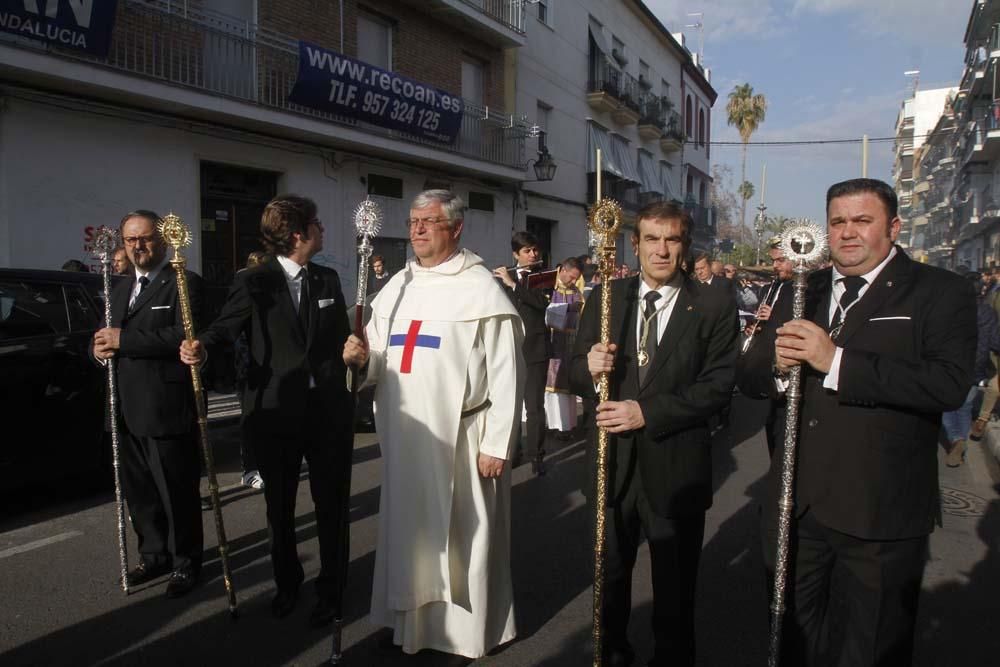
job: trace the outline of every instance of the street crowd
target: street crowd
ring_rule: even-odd
[[[510,564],[511,469],[529,461],[534,475],[545,476],[546,434],[586,435],[588,467],[580,484],[590,504],[606,510],[602,665],[632,665],[638,658],[628,639],[632,578],[641,541],[649,544],[653,602],[653,665],[695,665],[694,605],[706,511],[712,504],[711,430],[725,422],[734,389],[769,406],[765,429],[772,456],[761,513],[761,550],[770,577],[776,572],[781,508],[793,504],[781,660],[785,665],[910,665],[916,615],[930,534],[939,520],[937,449],[942,424],[949,440],[948,465],[961,465],[967,441],[981,438],[997,399],[1000,291],[989,274],[964,276],[913,261],[896,242],[900,227],[895,192],[880,180],[856,179],[831,185],[826,199],[829,262],[798,281],[784,241],[769,243],[772,279],[693,253],[690,213],[674,202],[654,202],[637,211],[628,241],[639,263],[605,283],[589,257],[568,257],[547,271],[537,237],[519,230],[511,238],[512,266],[492,268],[461,242],[467,205],[453,191],[427,190],[412,200],[407,224],[413,259],[391,276],[382,257],[374,257],[369,317],[353,332],[338,272],[311,261],[322,250],[325,230],[314,201],[290,193],[275,197],[263,212],[259,231],[266,253],[236,275],[221,314],[212,322],[201,320],[201,280],[187,273],[197,337],[185,339],[175,273],[154,211],[134,210],[121,220],[126,277],[111,292],[112,320],[93,337],[95,360],[117,359],[124,490],[142,558],[127,578],[134,585],[169,574],[166,595],[183,596],[199,584],[202,552],[197,431],[188,366],[210,364],[224,346],[237,344],[246,483],[264,491],[275,591],[270,610],[281,620],[297,606],[304,577],[296,548],[295,501],[303,458],[307,462],[322,561],[309,622],[316,627],[341,624],[350,542],[349,506],[356,389],[372,388],[383,470],[370,616],[373,625],[392,628],[392,643],[410,654],[427,648],[477,659],[518,637]],[[608,433],[607,493],[598,496],[597,430]],[[791,446],[798,452],[792,498],[782,496],[783,459]],[[792,317],[796,288],[804,294],[805,313]],[[602,315],[606,315],[611,338],[602,338]],[[609,400],[599,401],[601,382],[607,382]],[[786,434],[787,413],[799,419]],[[600,312],[605,290],[611,311]]]

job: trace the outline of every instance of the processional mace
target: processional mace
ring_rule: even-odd
[[[601,197],[601,152],[598,148],[596,155],[597,200],[590,212],[588,224],[595,246],[594,250],[601,280],[600,321],[601,344],[610,344],[611,281],[614,277],[617,233],[622,223],[622,208],[616,201]],[[606,503],[608,483],[608,461],[609,437],[606,428],[600,426],[598,430],[594,547],[593,621],[594,667],[600,667],[602,662],[603,622],[602,613],[604,592],[606,540]],[[610,396],[609,372],[602,372],[598,384],[599,403],[608,401]]]
[[[111,357],[106,360],[107,398],[111,432],[112,457],[116,507],[120,572],[120,583],[124,594],[129,595],[128,575],[128,559],[126,545],[126,524],[120,472],[120,437],[117,418],[118,406],[116,368],[116,359]],[[105,327],[111,327],[111,267],[115,250],[118,245],[119,235],[116,229],[101,227],[97,232],[94,242],[96,253],[101,262],[102,270]]]
[[[786,395],[785,436],[781,468],[777,545],[771,607],[771,617],[768,666],[775,667],[779,666],[783,616],[785,610],[785,593],[787,582],[791,517],[794,504],[794,489],[799,418],[799,406],[801,399],[802,365],[796,365],[790,370]],[[780,246],[786,257],[794,264],[793,303],[793,319],[801,319],[804,313],[807,274],[825,258],[827,247],[827,235],[823,228],[809,221],[801,221],[786,228],[781,235]]]
[[[381,231],[382,213],[377,203],[368,197],[356,207],[354,217],[356,232],[359,239],[358,252],[358,274],[353,335],[363,339],[364,331],[364,311],[366,306],[369,263],[373,250],[371,240]],[[342,638],[343,622],[342,618],[336,618],[333,627],[329,665],[340,665],[342,658]],[[348,367],[348,384],[355,399],[357,395],[359,375],[354,369]],[[350,482],[350,469],[348,469],[345,483],[349,494]],[[346,563],[340,571],[346,575]],[[344,511],[349,511],[345,502]]]
[[[218,490],[218,482],[215,474],[213,455],[208,433],[207,412],[199,365],[190,365],[190,370],[199,428],[200,442],[205,464],[218,541],[218,547],[228,601],[230,615],[234,619],[238,617],[237,600],[232,581],[228,555],[228,547]],[[169,246],[173,247],[174,255],[170,261],[175,270],[180,305],[184,330],[187,341],[191,342],[195,341],[194,326],[186,274],[186,260],[181,253],[181,249],[191,244],[191,233],[179,217],[170,213],[158,225],[158,230]]]

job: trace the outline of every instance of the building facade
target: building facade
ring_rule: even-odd
[[[626,226],[633,222],[634,213],[647,202],[662,199],[685,200],[695,219],[695,242],[700,247],[708,247],[716,236],[708,207],[710,176],[709,126],[716,93],[710,83],[710,73],[684,45],[682,34],[672,34],[644,3],[634,0],[581,0],[577,2],[537,2],[528,7],[526,26],[527,44],[515,52],[517,78],[516,112],[534,120],[542,132],[543,145],[558,165],[553,181],[524,183],[525,226],[555,249],[551,262],[588,252],[587,207],[595,201],[597,184],[596,150],[601,149],[601,194],[619,200],[625,211]],[[635,264],[626,232],[621,233],[618,245],[619,261]]]
[[[385,216],[383,232],[374,244],[391,269],[401,268],[409,251],[405,222],[411,197],[429,187],[450,187],[471,203],[463,241],[493,265],[509,263],[508,242],[525,167],[524,147],[532,125],[502,109],[514,107],[514,82],[507,55],[526,44],[522,0],[449,0],[305,2],[301,0],[212,0],[196,1],[119,0],[111,20],[106,53],[98,54],[43,39],[45,15],[0,13],[0,102],[0,266],[59,268],[69,257],[90,261],[92,231],[102,225],[116,225],[123,214],[138,207],[179,214],[194,231],[188,264],[205,277],[216,306],[250,251],[258,249],[258,226],[263,205],[278,192],[295,192],[315,199],[326,229],[324,252],[316,260],[339,270],[349,295],[355,288],[357,263],[352,211],[368,195],[380,203]],[[305,64],[328,68],[312,81],[329,87],[329,95],[313,101],[293,92],[303,80]],[[72,21],[80,3],[59,3],[59,20]],[[305,44],[318,59],[304,64]],[[100,16],[87,17],[91,32]],[[9,31],[18,25],[30,37]]]

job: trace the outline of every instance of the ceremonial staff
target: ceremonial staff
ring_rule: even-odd
[[[617,233],[622,223],[622,209],[616,201],[601,197],[601,152],[599,148],[596,155],[597,173],[597,200],[590,212],[588,225],[595,242],[595,253],[601,278],[600,323],[601,344],[610,344],[611,282],[614,276]],[[604,574],[605,567],[606,505],[608,478],[608,432],[603,426],[598,429],[594,548],[593,618],[594,667],[600,667],[602,660],[603,623],[602,614]],[[609,373],[604,371],[600,376],[598,389],[599,403],[607,402],[610,396]]]
[[[785,437],[781,468],[777,546],[772,597],[769,654],[768,667],[778,667],[779,661],[788,567],[791,517],[794,504],[794,485],[802,368],[801,364],[793,367],[788,375],[788,385],[785,392],[786,402]],[[794,264],[793,303],[793,319],[801,319],[804,313],[807,274],[825,258],[827,247],[827,236],[824,229],[812,222],[803,221],[787,227],[781,235],[780,246],[787,258]]]
[[[208,434],[207,413],[199,365],[190,365],[190,370],[200,435],[200,443],[204,458],[218,541],[218,546],[223,573],[223,578],[227,594],[230,615],[235,619],[238,615],[236,596],[232,581],[228,557],[228,546],[219,497],[217,479],[215,474],[213,456]],[[169,262],[174,266],[185,337],[190,342],[195,341],[193,320],[186,276],[186,260],[181,253],[181,249],[191,244],[191,232],[178,216],[169,213],[158,225],[158,230],[169,246],[173,247],[174,255]]]
[[[377,203],[367,198],[356,207],[354,219],[357,235],[360,240],[358,247],[358,274],[354,324],[354,336],[364,339],[364,311],[366,306],[369,262],[373,249],[370,241],[380,232],[382,215]],[[342,658],[342,636],[343,622],[342,618],[335,618],[333,627],[331,655],[328,664],[339,665]],[[356,399],[358,388],[359,372],[355,372],[353,368],[348,368],[348,381],[352,394]],[[345,484],[349,495],[350,481],[350,470],[348,470]],[[349,510],[348,502],[343,502],[343,510],[346,514]],[[346,575],[347,563],[343,563],[342,573]]]
[[[116,359],[112,357],[106,359],[107,397],[111,432],[113,469],[117,520],[121,587],[125,594],[129,595],[128,576],[128,559],[126,545],[126,524],[120,472],[120,442],[117,418],[118,406],[116,368]],[[100,227],[93,242],[102,267],[104,311],[105,327],[111,327],[111,268],[114,252],[118,245],[119,235],[113,228]]]

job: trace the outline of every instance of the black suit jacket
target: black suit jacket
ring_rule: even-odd
[[[797,453],[796,514],[811,511],[825,526],[862,539],[891,540],[915,537],[931,532],[938,517],[937,439],[942,413],[961,406],[972,384],[972,369],[977,337],[975,296],[968,284],[954,273],[911,261],[900,249],[849,313],[837,343],[843,350],[837,392],[823,388],[824,375],[807,368],[804,373]],[[766,329],[741,361],[738,377],[741,391],[751,396],[777,398],[771,372],[776,328],[791,317],[792,283],[783,289]],[[828,327],[832,271],[828,269],[810,275],[806,299],[806,318]],[[775,424],[777,447],[771,466],[764,509],[766,522],[775,522],[786,416],[782,409]]]
[[[111,292],[111,327],[121,327],[120,344],[116,363],[118,396],[121,416],[127,429],[135,435],[142,437],[165,437],[189,432],[196,421],[190,370],[179,360],[178,349],[185,336],[174,268],[168,262],[137,298],[131,314],[127,306],[136,282],[135,274],[118,282]],[[188,270],[186,274],[192,312],[196,325],[201,312],[202,298],[202,279]]]
[[[631,474],[640,474],[643,488],[653,510],[661,516],[671,517],[705,511],[712,504],[712,474],[710,440],[707,420],[729,402],[734,380],[734,364],[737,352],[736,306],[730,293],[695,282],[685,277],[665,330],[644,381],[640,387],[636,357],[639,276],[609,282],[612,291],[611,340],[619,344],[610,386],[611,400],[637,400],[647,425],[641,430],[610,439],[610,479],[614,481],[609,501],[613,504],[626,491]],[[587,353],[600,339],[600,312],[601,286],[596,287],[584,309],[575,345],[571,369],[572,392],[592,399],[597,397],[587,365]],[[585,488],[593,498],[593,482],[596,478],[596,429],[592,429],[588,455],[590,482]]]
[[[350,332],[345,301],[338,275],[334,270],[312,263],[308,265],[310,321],[309,331],[303,331],[287,285],[285,274],[276,258],[237,274],[219,318],[197,337],[207,346],[223,342],[232,343],[241,333],[246,332],[249,349],[249,363],[243,399],[243,419],[245,428],[284,429],[305,416],[310,377],[333,409],[325,418],[350,425],[351,397],[346,385],[346,368],[342,359],[343,347]]]
[[[505,285],[501,286],[514,305],[524,324],[525,336],[522,349],[525,361],[529,364],[543,362],[552,357],[552,348],[549,330],[545,323],[545,312],[550,301],[544,289],[530,289],[519,279],[515,270],[508,270],[509,275],[517,286],[512,290]]]

